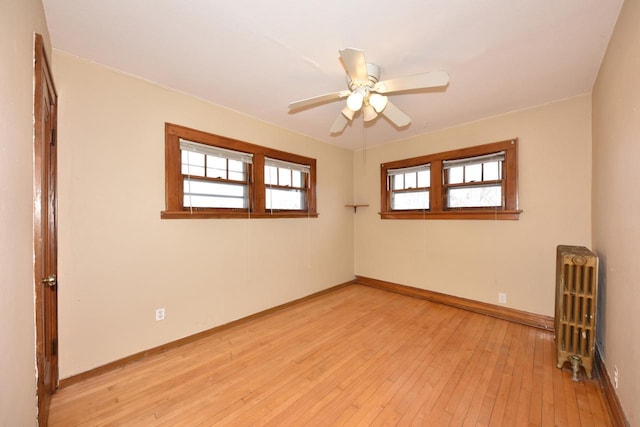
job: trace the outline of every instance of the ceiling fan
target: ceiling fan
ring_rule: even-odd
[[[346,105],[336,119],[330,130],[333,135],[342,132],[348,123],[358,111],[362,111],[365,123],[374,119],[380,114],[383,115],[399,128],[407,125],[412,121],[409,117],[387,99],[386,95],[398,92],[446,86],[449,81],[449,75],[444,71],[436,71],[382,81],[379,81],[380,69],[376,64],[366,63],[363,50],[358,49],[347,48],[339,50],[340,57],[347,74],[347,82],[349,89],[326,94],[289,103],[289,110],[295,110],[337,100],[346,98]]]

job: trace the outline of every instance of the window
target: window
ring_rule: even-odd
[[[381,218],[386,219],[518,219],[521,212],[518,208],[517,179],[517,139],[488,144],[381,164]]]
[[[315,159],[302,156],[202,132],[171,124],[165,124],[165,188],[166,210],[161,213],[161,218],[208,218],[289,217],[317,217],[315,198]]]
[[[481,208],[502,207],[502,169],[505,151],[501,152],[468,158],[443,161],[444,182],[443,186],[447,209],[462,208]]]
[[[430,178],[430,164],[425,164],[412,167],[396,169],[389,169],[387,172],[389,179],[389,184],[391,195],[391,210],[429,210]]]
[[[234,208],[247,209],[249,205],[249,173],[252,162],[252,154],[218,148],[186,140],[180,138],[181,166],[181,172],[183,180],[183,207],[194,208]]]
[[[265,166],[264,179],[266,187],[266,210],[306,210],[306,194],[308,185],[309,167],[305,165],[297,164],[292,163],[270,158],[265,158]]]

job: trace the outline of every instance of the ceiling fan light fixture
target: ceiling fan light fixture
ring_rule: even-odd
[[[387,96],[381,95],[377,93],[374,93],[370,95],[369,100],[369,104],[374,108],[377,113],[381,113],[385,108],[387,105],[388,100]]]
[[[369,122],[377,117],[377,113],[375,109],[370,105],[365,105],[363,109],[363,118],[365,122]]]
[[[364,97],[363,93],[359,90],[357,90],[350,93],[352,94],[348,96],[346,103],[347,101],[347,106],[352,112],[358,111],[362,108],[363,100],[364,102]]]
[[[345,107],[341,112],[348,120],[352,120],[355,113],[355,112],[348,107]]]

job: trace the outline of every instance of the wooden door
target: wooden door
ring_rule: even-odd
[[[50,399],[58,385],[57,282],[57,150],[56,129],[57,97],[45,52],[42,37],[36,34],[35,41],[35,85],[34,108],[35,117],[34,164],[34,260],[36,331],[37,386],[39,413],[38,417],[40,425],[46,426]]]

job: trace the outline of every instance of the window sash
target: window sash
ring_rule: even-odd
[[[310,166],[308,165],[300,164],[267,157],[266,156],[264,162],[266,166],[270,166],[298,171],[304,173],[310,173]]]
[[[295,188],[269,187],[266,188],[265,201],[265,206],[267,210],[272,210],[307,211],[307,194],[306,189]]]
[[[506,152],[501,150],[500,152],[477,156],[457,159],[447,160],[442,160],[442,168],[445,170],[453,167],[460,166],[467,166],[475,164],[479,164],[497,161],[504,161]]]
[[[475,183],[472,185],[465,185],[446,188],[446,209],[490,208],[502,208],[504,204],[503,191],[502,183],[492,184],[485,184]],[[461,198],[465,196],[468,198]]]
[[[387,171],[387,175],[390,176],[405,174],[414,172],[429,171],[430,169],[430,163],[426,163],[426,164],[415,166],[408,167],[404,168],[388,169]]]
[[[185,177],[183,181],[184,190],[183,195],[183,204],[185,208],[240,209],[248,209],[248,185],[240,183],[230,183],[217,181],[201,180]]]
[[[198,153],[208,155],[224,158],[231,160],[241,161],[246,164],[252,164],[253,154],[236,151],[199,143],[180,138],[180,142],[179,146],[181,150],[184,150]]]
[[[395,210],[393,200],[393,196],[396,192],[411,191],[429,191],[430,187],[430,183],[431,179],[430,172],[431,167],[430,163],[420,165],[402,168],[390,169],[387,172],[387,183],[388,189],[392,194],[391,210]],[[420,178],[419,174],[422,172],[426,172],[428,176],[429,185],[423,186],[420,185]],[[407,187],[406,178],[405,176],[415,174],[415,185]],[[402,188],[396,188],[396,182],[399,177],[403,177],[402,184]]]
[[[430,208],[430,189],[428,188],[415,189],[399,191],[394,191],[391,195],[391,209],[395,211],[406,211],[413,210],[428,211]]]
[[[249,166],[245,163],[235,160],[207,155],[190,151],[181,151],[181,162],[180,166],[182,175],[186,177],[201,178],[216,180],[248,183]],[[216,159],[221,160],[224,164],[214,164],[210,163],[210,159]],[[200,163],[195,159],[191,159],[192,154],[194,156],[202,156],[202,162]],[[235,168],[240,164],[241,168]],[[235,165],[231,164],[235,161]]]

